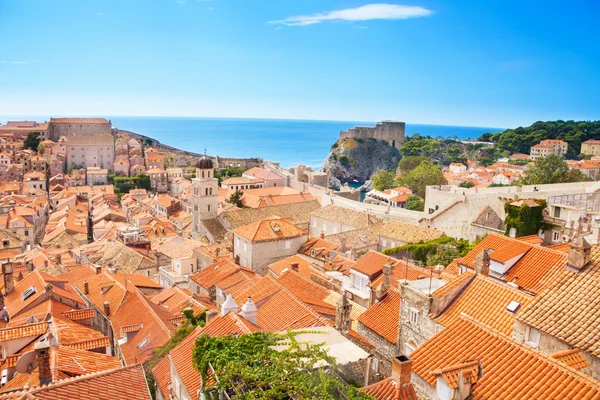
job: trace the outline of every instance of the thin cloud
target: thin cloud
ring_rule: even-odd
[[[21,60],[23,61],[15,60],[0,60],[0,64],[17,65],[31,64],[32,63],[37,64],[42,63],[45,61],[35,60],[30,60],[32,61],[26,60]]]
[[[374,20],[393,20],[423,17],[431,15],[434,12],[421,6],[410,6],[380,3],[382,4],[368,4],[360,7],[333,11],[309,15],[289,17],[281,20],[269,21],[268,24],[273,24],[289,26],[306,26],[331,21],[346,21],[350,22]]]

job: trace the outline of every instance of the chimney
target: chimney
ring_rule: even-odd
[[[50,363],[50,344],[47,339],[43,339],[36,343],[34,347],[36,353],[36,357],[38,365],[39,377],[40,385],[46,385],[52,382],[52,373]]]
[[[87,281],[84,281],[84,294],[87,295],[89,294],[89,285]]]
[[[336,313],[335,328],[343,334],[347,334],[351,326],[350,311],[351,313],[352,306],[349,302],[344,293],[343,292],[341,297],[338,301],[336,305]]]
[[[224,316],[231,311],[235,313],[237,312],[238,308],[238,306],[233,298],[230,294],[228,294],[225,301],[221,306],[221,314]]]
[[[108,301],[106,301],[103,303],[104,309],[104,314],[107,316],[111,315],[110,314],[110,305]]]
[[[100,274],[102,269],[102,267],[98,265],[95,266],[95,271],[96,275]]]
[[[291,270],[298,273],[299,271],[299,263],[297,262],[293,262],[289,265],[291,266]]]
[[[326,238],[325,237],[325,236],[324,232],[321,232],[320,237],[322,239]]]
[[[9,295],[14,289],[13,272],[13,266],[12,262],[9,261],[3,264],[2,265],[2,271],[4,278],[4,289],[5,287],[4,293],[5,295]]]
[[[474,264],[476,272],[482,275],[487,276],[489,275],[490,261],[490,259],[489,254],[487,249],[484,249],[482,252],[477,255]]]
[[[395,269],[392,263],[391,258],[388,257],[387,262],[383,267],[383,280],[376,289],[375,294],[377,300],[381,300],[385,295],[392,285],[392,277]]]
[[[256,306],[252,300],[250,296],[249,296],[246,303],[242,306],[241,311],[241,316],[242,316],[247,320],[251,322],[256,325],[257,323],[257,312],[258,310]]]
[[[590,262],[591,246],[585,239],[581,233],[581,224],[580,224],[577,232],[569,244],[569,250],[567,262],[567,267],[577,272],[582,272],[589,263]]]
[[[207,325],[218,316],[218,311],[214,310],[207,310],[205,315],[206,317],[206,325]]]
[[[399,355],[392,360],[392,379],[397,383],[402,386],[406,385],[411,383],[412,367],[412,360],[407,356],[403,355]]]

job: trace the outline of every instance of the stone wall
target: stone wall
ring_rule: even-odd
[[[353,230],[357,229],[357,227],[346,224],[342,222],[333,221],[323,218],[311,215],[309,219],[309,236],[314,237],[318,237],[322,232],[326,236]]]
[[[360,322],[358,322],[357,332],[374,346],[373,357],[378,360],[378,371],[373,370],[374,363],[371,363],[371,371],[369,384],[377,382],[391,376],[392,368],[392,359],[398,355],[397,346],[376,333]]]
[[[360,138],[365,139],[372,138],[387,141],[392,146],[400,149],[405,139],[405,123],[397,121],[383,121],[377,123],[375,127],[355,127],[341,132],[339,137],[340,139],[349,138]]]
[[[435,321],[429,318],[432,308],[432,297],[425,294],[407,284],[400,284],[401,295],[402,301],[401,300],[398,347],[405,354],[410,355],[411,352],[430,338],[439,330],[438,325]],[[418,313],[417,323],[411,322],[411,310],[416,310]],[[406,348],[408,344],[410,349]]]

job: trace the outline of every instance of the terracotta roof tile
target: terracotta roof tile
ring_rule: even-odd
[[[374,384],[362,388],[360,389],[377,400],[417,400],[418,398],[412,384],[404,385],[401,386],[390,377]]]
[[[432,375],[437,376],[441,376],[450,389],[458,389],[458,378],[461,373],[466,381],[472,385],[476,383],[479,379],[480,366],[478,361],[471,361],[469,362],[462,363],[431,372]]]
[[[82,310],[72,310],[64,312],[63,315],[73,321],[77,321],[87,319],[93,318],[95,315],[95,310],[93,309],[84,309]]]
[[[379,235],[406,243],[416,243],[422,241],[428,241],[439,238],[446,235],[443,232],[438,230],[397,221],[390,220],[378,228],[377,231]],[[396,201],[403,199],[393,200]],[[410,195],[406,195],[408,198]]]
[[[45,321],[42,322],[18,326],[16,327],[0,329],[0,342],[31,337],[35,337],[43,335],[47,331],[48,327],[48,323]]]
[[[92,339],[66,344],[66,347],[71,347],[82,350],[90,350],[104,348],[110,346],[110,341],[109,337],[105,336],[99,339]]]
[[[549,355],[558,361],[575,369],[579,370],[588,366],[589,366],[589,363],[578,349],[573,349],[571,350],[563,351],[551,354]]]
[[[483,276],[477,275],[462,291],[442,313],[442,314],[435,319],[440,324],[446,327],[452,324],[459,318],[461,314],[466,314],[478,321],[483,323],[506,335],[510,335],[513,330],[515,315],[517,315],[532,301],[533,297],[521,291],[509,287],[505,284]],[[520,307],[515,314],[507,311],[507,307],[513,301],[520,303]]]
[[[463,316],[427,341],[410,355],[413,362],[413,372],[432,386],[436,387],[436,378],[431,372],[463,363],[469,360],[482,362],[483,377],[472,387],[473,400],[518,399],[585,399],[600,398],[600,384],[591,378],[517,342],[510,338],[465,316]]]
[[[261,330],[257,326],[234,313],[230,312],[224,316],[220,315],[213,320],[203,328],[202,327],[201,333],[213,336],[239,335],[251,333]]]
[[[392,288],[387,291],[386,296],[380,301],[374,304],[365,311],[357,320],[371,330],[391,343],[396,344],[398,337],[398,330],[401,298],[400,293],[397,289]]]
[[[151,370],[153,374],[164,399],[169,399],[170,397],[169,385],[171,384],[171,362],[170,357],[166,356]]]
[[[579,350],[600,357],[600,298],[598,294],[600,290],[600,247],[596,244],[591,250],[591,263],[581,274],[564,269],[556,281],[547,289],[535,298],[519,315],[519,320],[556,338]]]
[[[306,231],[298,227],[286,219],[278,218],[271,218],[258,221],[251,224],[240,227],[234,230],[235,233],[252,242],[257,242],[286,239],[299,237],[306,234]]]

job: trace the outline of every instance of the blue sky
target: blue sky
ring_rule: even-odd
[[[600,8],[596,1],[446,1],[420,0],[384,3],[350,0],[39,0],[0,0],[0,115],[126,115],[252,117],[370,121],[397,119],[415,123],[500,127],[527,125],[537,120],[600,118],[600,33],[596,23]]]

